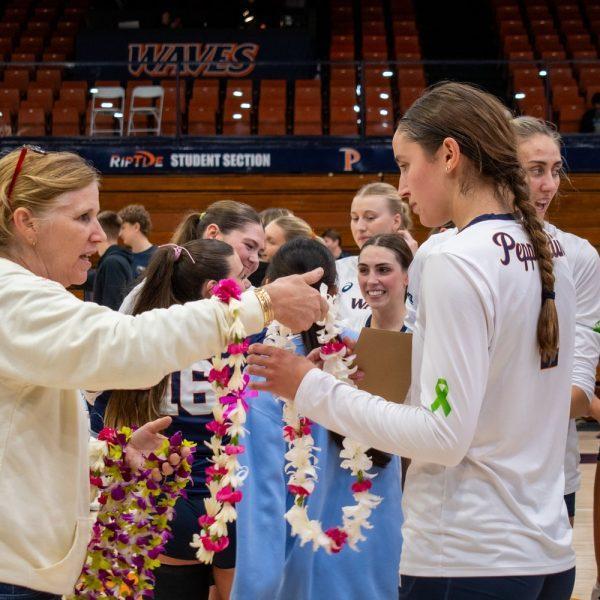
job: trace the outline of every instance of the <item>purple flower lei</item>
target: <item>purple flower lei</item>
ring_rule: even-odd
[[[118,431],[104,428],[98,438],[107,442],[108,450],[102,471],[90,471],[91,484],[100,489],[100,507],[88,547],[87,557],[73,594],[68,599],[81,598],[92,600],[111,597],[129,600],[153,598],[154,577],[153,570],[160,564],[158,557],[171,535],[169,523],[174,514],[173,506],[189,482],[195,447],[193,443],[183,440],[180,432],[165,440],[160,448],[148,456],[143,467],[136,473],[125,462],[125,448],[131,437],[132,429],[124,427]]]

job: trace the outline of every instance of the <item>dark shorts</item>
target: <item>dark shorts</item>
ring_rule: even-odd
[[[38,591],[23,587],[10,584],[0,583],[0,600],[60,600],[61,596],[51,594],[46,592]]]
[[[545,575],[490,577],[472,577],[441,578],[415,577],[402,575],[399,596],[399,600],[480,600],[484,599],[489,600],[570,600],[575,580],[575,567],[570,570],[555,574]]]
[[[212,568],[208,565],[203,564],[175,566],[162,564],[154,571],[155,577],[154,600],[207,600],[209,595],[209,590],[212,583]]]
[[[573,519],[575,515],[576,497],[576,492],[564,496],[564,501],[566,505],[568,512],[568,516]]]
[[[204,498],[198,495],[191,495],[187,498],[180,497],[175,505],[175,516],[170,524],[173,537],[166,544],[164,554],[170,557],[182,560],[196,560],[196,549],[190,546],[194,534],[199,532],[198,518],[205,513],[204,506]],[[235,529],[235,523],[228,523],[228,533],[230,542],[228,547],[214,556],[213,565],[220,568],[226,569],[235,567],[236,542]]]

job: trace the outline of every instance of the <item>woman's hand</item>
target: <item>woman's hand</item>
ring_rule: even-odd
[[[143,466],[146,456],[157,449],[158,449],[165,437],[159,433],[169,427],[172,421],[172,417],[166,416],[147,423],[138,429],[133,433],[125,451],[125,456],[129,467],[134,470],[137,470]]]
[[[310,328],[315,322],[324,320],[328,309],[327,303],[317,290],[311,286],[319,281],[323,276],[323,268],[318,268],[301,275],[293,275],[280,278],[264,286],[270,297],[273,309],[275,320],[289,328],[294,332],[304,331]]]
[[[260,344],[254,344],[249,347],[248,364],[248,372],[252,375],[264,378],[266,381],[251,381],[250,387],[257,390],[266,391],[278,396],[289,399],[293,399],[305,375],[314,368],[315,364],[306,358],[293,353],[270,345]]]

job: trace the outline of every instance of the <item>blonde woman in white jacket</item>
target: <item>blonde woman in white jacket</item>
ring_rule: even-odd
[[[47,153],[26,145],[0,158],[0,353],[0,567],[0,599],[40,600],[70,593],[83,565],[88,539],[89,487],[87,457],[88,432],[85,415],[77,394],[77,389],[139,388],[152,386],[168,373],[220,352],[226,341],[226,317],[223,304],[207,299],[131,317],[91,303],[82,303],[64,288],[85,281],[90,259],[105,236],[96,218],[99,211],[98,173],[81,158],[72,153]],[[300,331],[324,315],[321,297],[307,284],[320,279],[319,270],[306,276],[287,278],[243,295],[241,317],[248,334],[257,333],[274,317]],[[155,447],[159,430],[169,424],[168,418],[145,430],[137,445],[142,451]]]

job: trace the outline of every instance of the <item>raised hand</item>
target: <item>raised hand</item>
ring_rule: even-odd
[[[130,468],[136,470],[143,466],[146,456],[158,448],[166,437],[158,433],[169,427],[172,421],[171,417],[166,416],[147,423],[138,429],[133,433],[125,451],[126,456],[126,460]]]

